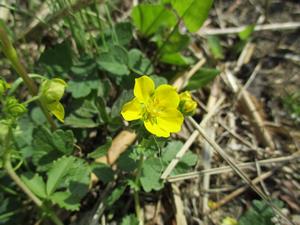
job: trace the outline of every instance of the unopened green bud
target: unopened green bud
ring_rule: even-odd
[[[7,137],[9,131],[9,127],[8,122],[7,124],[5,120],[1,120],[0,123],[0,144],[3,144],[5,141]]]
[[[197,105],[197,103],[193,100],[191,95],[189,91],[185,91],[178,96],[180,97],[179,110],[183,113],[181,114],[188,115],[193,115],[195,112]]]
[[[57,78],[55,78],[53,79],[44,81],[41,86],[40,91],[40,93],[43,98],[47,104],[59,101],[62,97],[64,93],[65,89],[67,85],[65,81],[61,79]]]
[[[21,115],[27,111],[27,109],[23,104],[19,103],[17,99],[13,97],[10,97],[6,99],[4,109],[5,114],[6,114],[11,117],[17,117]]]
[[[5,91],[9,88],[9,84],[4,80],[0,79],[0,96],[2,96]]]

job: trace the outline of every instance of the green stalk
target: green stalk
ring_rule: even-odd
[[[41,200],[27,187],[21,179],[16,173],[11,163],[11,150],[9,147],[10,142],[12,134],[12,133],[11,129],[10,129],[5,140],[4,147],[5,147],[5,151],[3,156],[4,166],[5,169],[7,173],[10,177],[25,194],[40,208],[45,212],[46,212],[48,216],[52,221],[55,225],[63,225],[62,221],[60,220],[52,210],[45,206]]]
[[[21,63],[19,59],[16,51],[9,39],[3,26],[1,27],[0,28],[0,42],[2,46],[2,49],[6,57],[8,58],[12,65],[15,70],[18,74],[24,81],[24,82],[28,88],[30,93],[32,96],[36,96],[38,93],[38,89],[34,82],[28,75],[26,71],[24,66]],[[56,129],[56,125],[53,120],[49,112],[48,111],[44,102],[40,100],[38,105],[40,106],[44,114],[52,128],[54,130]]]
[[[135,183],[137,188],[134,189],[134,199],[136,215],[139,221],[139,225],[143,225],[144,224],[144,220],[143,215],[141,209],[139,195],[140,184],[139,181],[143,164],[144,160],[144,156],[142,155],[141,154],[139,161],[136,175],[135,179]]]

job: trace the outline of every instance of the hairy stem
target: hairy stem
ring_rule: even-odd
[[[139,225],[143,225],[144,224],[144,220],[143,215],[141,209],[139,195],[140,184],[139,181],[141,173],[142,167],[144,161],[144,157],[145,156],[141,155],[139,161],[139,162],[135,179],[136,188],[134,190],[134,199],[136,215],[139,221]]]
[[[16,51],[9,39],[7,34],[3,26],[1,26],[0,29],[0,41],[4,55],[8,58],[12,65],[15,70],[18,74],[24,81],[24,82],[28,88],[30,93],[32,96],[36,96],[38,93],[38,89],[34,82],[31,78],[27,73],[24,66],[22,64],[19,59]],[[57,128],[54,122],[43,101],[39,101],[39,104],[38,104],[41,108],[44,114],[47,119],[53,130]]]

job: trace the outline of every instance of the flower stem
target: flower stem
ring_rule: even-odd
[[[144,160],[144,158],[143,153],[140,157],[139,161],[136,175],[135,179],[135,183],[136,187],[134,190],[134,199],[136,215],[139,221],[139,225],[143,225],[144,224],[144,220],[142,211],[141,209],[139,195],[140,183],[139,181],[141,173]]]
[[[12,65],[15,70],[18,74],[24,81],[24,82],[28,88],[29,91],[32,96],[36,96],[38,93],[38,89],[36,85],[33,80],[29,77],[26,71],[24,66],[22,64],[19,59],[16,51],[8,37],[8,36],[3,26],[1,26],[0,29],[0,41],[4,55],[8,58]],[[56,129],[56,125],[54,122],[43,101],[39,100],[39,105],[52,128],[54,130]]]
[[[4,167],[7,173],[10,177],[25,194],[41,209],[45,212],[46,212],[48,216],[52,221],[55,225],[63,225],[63,223],[56,215],[51,209],[44,205],[42,201],[29,189],[17,174],[14,169],[11,163],[11,151],[9,147],[10,142],[12,134],[11,130],[8,131],[7,137],[4,144],[5,150],[3,155]]]

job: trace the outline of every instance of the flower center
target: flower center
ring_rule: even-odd
[[[157,122],[157,116],[158,118],[160,114],[163,109],[163,108],[159,106],[159,101],[155,99],[149,99],[149,101],[141,107],[143,107],[143,113],[142,111],[143,119],[144,121],[148,120],[149,121],[156,124]]]

